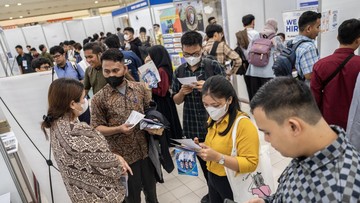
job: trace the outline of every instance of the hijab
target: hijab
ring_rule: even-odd
[[[166,49],[161,45],[155,45],[150,48],[148,52],[152,60],[158,69],[161,68],[162,68],[168,73],[170,82],[171,84],[173,74],[172,63],[169,55]]]
[[[265,26],[262,32],[260,33],[269,37],[271,35],[275,35],[277,33],[278,29],[278,24],[276,20],[272,18],[271,18],[266,21]]]

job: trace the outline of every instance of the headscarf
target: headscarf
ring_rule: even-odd
[[[271,18],[266,21],[265,26],[262,32],[260,33],[267,36],[274,35],[277,33],[278,28],[278,24],[276,20],[272,18]]]
[[[170,82],[171,84],[173,74],[172,63],[169,55],[166,49],[161,45],[155,45],[150,48],[148,52],[152,60],[158,69],[161,68],[162,68],[168,73]]]

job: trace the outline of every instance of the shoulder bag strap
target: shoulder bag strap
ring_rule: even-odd
[[[218,47],[219,43],[218,41],[214,41],[212,48],[209,54],[216,57],[216,51]]]
[[[245,116],[239,116],[235,121],[233,125],[234,125],[232,132],[232,139],[233,143],[232,141],[233,144],[232,149],[231,156],[236,156],[237,154],[236,141],[237,133],[238,123],[239,123],[241,119],[246,118],[248,117]]]
[[[80,81],[81,79],[82,81],[81,76],[78,69],[77,64],[73,62],[70,62],[73,68],[74,68],[78,75],[78,78]]]
[[[324,82],[322,86],[322,90],[324,90],[324,89],[329,82],[343,69],[346,64],[354,55],[354,53],[353,53],[349,55],[338,67],[325,81],[324,79]]]

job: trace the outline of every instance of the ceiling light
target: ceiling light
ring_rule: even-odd
[[[21,3],[17,3],[18,7],[19,6],[23,5]]]
[[[23,16],[19,16],[19,18],[23,18]]]
[[[10,20],[14,19],[12,18],[14,17],[9,17]]]
[[[5,4],[5,7],[10,7],[10,5],[9,4]]]
[[[96,4],[99,2],[97,1],[93,2]]]

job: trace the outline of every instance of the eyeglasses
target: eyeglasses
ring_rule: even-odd
[[[197,52],[191,54],[189,53],[185,53],[184,51],[183,55],[185,58],[192,57],[190,56],[196,57],[200,57],[201,55],[201,51],[197,51]]]
[[[53,58],[56,59],[60,57],[61,56],[63,55],[57,54],[56,55],[52,55]]]

